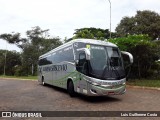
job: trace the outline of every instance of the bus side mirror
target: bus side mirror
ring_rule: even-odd
[[[76,60],[76,65],[80,64],[79,63],[79,60]]]
[[[79,58],[77,66],[76,66],[78,71],[84,74],[87,74],[87,65],[86,56],[85,52],[81,52],[79,55]]]
[[[90,60],[90,50],[86,48],[79,48],[81,49],[77,49],[77,51],[84,51],[86,56],[86,60]]]
[[[125,51],[121,51],[122,57],[123,57],[124,65],[127,67],[131,65],[132,63],[133,65],[133,57],[131,53]]]

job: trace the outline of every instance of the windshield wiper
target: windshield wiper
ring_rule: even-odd
[[[120,75],[118,71],[113,64],[113,63],[110,58],[108,58],[109,60],[110,65],[111,69],[108,69],[108,73],[110,71],[112,71],[111,76],[112,78],[113,76],[113,71],[116,75],[117,79],[121,78],[120,77]],[[110,67],[107,65],[108,63],[106,65],[102,74],[102,79],[104,79],[104,77],[106,74],[107,67],[108,68]]]
[[[106,64],[102,74],[102,77],[100,78],[105,79],[104,76],[106,75],[106,71],[108,67],[107,64]],[[109,72],[109,69],[108,70]]]
[[[118,71],[113,64],[114,63],[111,63],[111,67],[112,69],[110,70],[114,71],[115,75],[116,73],[117,78],[120,78],[120,75]]]

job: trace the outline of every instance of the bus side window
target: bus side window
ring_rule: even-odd
[[[86,57],[85,53],[80,53],[79,56],[78,71],[84,74],[87,74],[87,64]]]

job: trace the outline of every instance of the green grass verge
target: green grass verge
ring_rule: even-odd
[[[131,80],[127,81],[127,85],[135,86],[139,86],[152,87],[156,87],[160,88],[160,80],[140,80],[136,79],[138,80]],[[36,80],[39,78],[36,76],[8,76],[0,75],[0,78],[10,78],[23,79],[32,80]]]
[[[37,80],[39,78],[36,76],[8,76],[0,75],[0,78],[10,78],[23,79],[33,80]]]
[[[128,83],[126,84],[134,86],[139,86],[152,87],[158,87],[159,89],[160,85],[160,80],[130,80],[126,82]]]

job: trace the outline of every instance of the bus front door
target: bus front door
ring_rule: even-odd
[[[79,60],[77,68],[78,66],[79,75],[78,73],[79,83],[79,89],[80,87],[79,92],[83,94],[87,94],[87,82],[85,77],[87,74],[87,62],[85,52],[83,52],[79,54]]]

